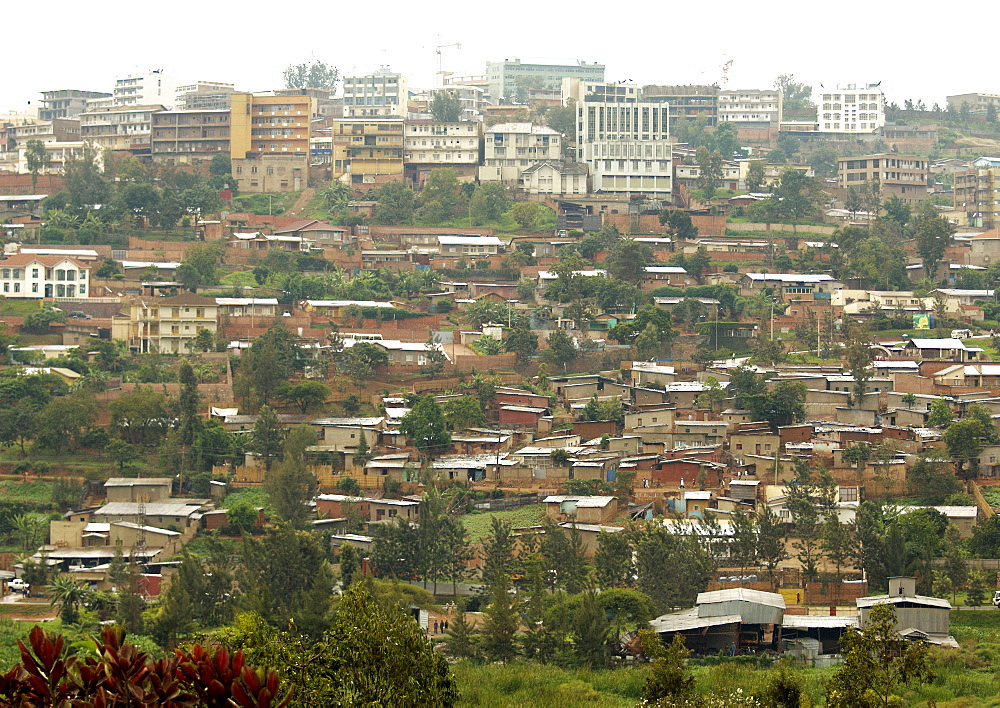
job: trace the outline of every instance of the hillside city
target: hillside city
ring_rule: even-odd
[[[807,86],[784,73],[770,87],[730,88],[727,63],[713,85],[644,85],[610,80],[600,62],[491,61],[475,76],[445,70],[453,45],[438,45],[434,87],[422,89],[388,66],[351,76],[322,61],[287,66],[282,87],[256,92],[221,81],[182,81],[162,69],[54,91],[0,118],[0,700],[9,705],[126,705],[335,705],[988,706],[996,695],[995,660],[1000,644],[1000,297],[1000,93],[952,94],[943,105],[886,99],[892,80]]]

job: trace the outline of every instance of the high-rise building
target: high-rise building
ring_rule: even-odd
[[[197,82],[177,87],[175,99],[175,107],[180,110],[216,110],[220,109],[229,110],[231,102],[230,97],[235,91],[234,85],[229,83],[198,81]]]
[[[344,106],[343,112],[344,118],[371,117],[406,117],[409,97],[408,80],[400,74],[394,72],[384,66],[372,74],[360,76],[344,76],[343,81]]]
[[[673,188],[672,142],[669,136],[669,108],[667,104],[645,101],[638,86],[618,84],[586,84],[581,87],[582,97],[576,102],[578,130],[577,138],[578,150],[577,160],[588,165],[592,190],[596,192],[627,194],[642,194],[669,199]]]
[[[89,110],[80,115],[80,136],[83,141],[93,143],[103,148],[122,151],[130,151],[136,154],[150,154],[152,114],[165,109],[163,105],[133,105],[129,106],[109,107]]]
[[[817,122],[821,133],[871,134],[885,125],[885,97],[879,84],[854,84],[838,85],[834,90],[824,89],[820,97],[821,101],[817,109]]]
[[[475,121],[453,122],[443,122],[431,120],[412,120],[405,123],[404,157],[406,177],[415,184],[420,184],[428,178],[431,170],[439,168],[453,168],[461,181],[475,181],[481,156],[482,136],[482,123]]]
[[[170,165],[190,164],[197,165],[210,161],[217,152],[230,156],[230,109],[191,110],[170,110],[152,114],[151,150],[154,161]]]
[[[230,128],[230,150],[233,172],[241,192],[272,192],[299,191],[308,187],[311,139],[311,120],[315,110],[315,98],[303,95],[295,96],[255,95],[247,93],[235,93],[231,95]]]
[[[351,183],[355,185],[377,185],[403,178],[404,122],[402,118],[388,117],[376,117],[361,119],[344,118],[332,121],[332,154],[333,178],[339,178],[348,175]]]
[[[592,82],[603,82],[605,69],[603,64],[591,63],[580,61],[564,64],[523,62],[518,58],[496,62],[487,62],[486,73],[490,97],[493,102],[511,102],[520,98],[525,99],[517,102],[526,102],[527,93],[530,88],[559,89],[563,78],[575,78]]]
[[[132,74],[116,80],[113,95],[113,103],[117,106],[130,106],[160,104],[167,108],[173,108],[176,100],[176,85],[174,79],[166,74],[161,70],[154,70],[143,74]]]
[[[552,128],[522,122],[499,124],[485,130],[483,164],[479,171],[479,180],[484,181],[499,181],[519,185],[523,171],[541,162],[556,162],[561,161],[562,136]]]

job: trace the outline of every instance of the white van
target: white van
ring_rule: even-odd
[[[972,334],[970,329],[957,329],[951,331],[951,339],[966,339],[971,338]]]

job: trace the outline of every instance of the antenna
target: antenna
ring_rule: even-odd
[[[731,59],[722,64],[722,76],[721,81],[723,89],[728,88],[728,73],[730,69],[733,64],[733,60]]]

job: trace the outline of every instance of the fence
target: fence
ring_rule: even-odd
[[[792,233],[811,234],[820,234],[831,235],[835,232],[837,227],[833,226],[810,225],[806,224],[800,225],[782,224],[776,223],[772,224],[758,223],[730,223],[725,224],[727,231],[732,231],[755,232],[764,231],[768,232],[773,231]]]
[[[520,494],[516,497],[511,499],[494,499],[476,503],[472,506],[478,511],[502,511],[521,508],[525,506],[540,503],[539,493],[528,493],[526,494]]]

